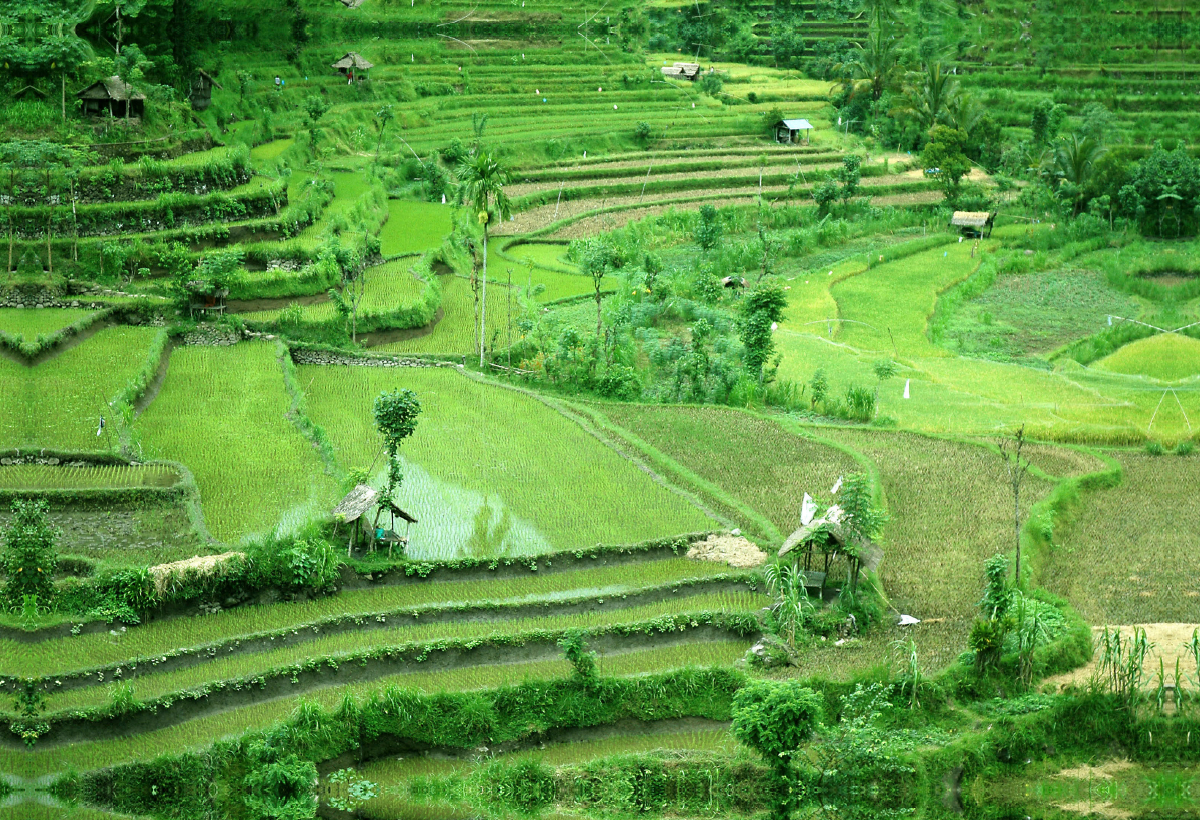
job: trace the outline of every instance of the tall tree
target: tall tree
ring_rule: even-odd
[[[771,820],[787,820],[798,807],[801,789],[791,765],[792,760],[819,725],[823,709],[822,697],[794,680],[779,681],[755,680],[740,689],[733,697],[731,733],[742,743],[759,753],[770,769]]]
[[[484,366],[486,342],[486,307],[487,251],[489,228],[493,213],[502,220],[511,214],[511,205],[503,189],[510,180],[509,172],[489,150],[481,149],[461,160],[458,171],[460,185],[459,200],[468,204],[477,212],[477,218],[482,227],[483,237],[483,270],[479,341],[480,367]]]
[[[1079,134],[1073,134],[1069,137],[1062,140],[1055,151],[1053,165],[1054,174],[1059,182],[1060,194],[1072,200],[1073,213],[1077,215],[1082,210],[1092,176],[1095,163],[1106,151],[1091,135],[1081,138]]]
[[[945,71],[940,61],[926,64],[921,71],[911,75],[909,84],[906,90],[904,110],[914,116],[925,130],[930,129],[946,118],[951,105],[959,93],[959,83],[957,77]]]
[[[422,409],[415,393],[407,389],[399,389],[388,392],[383,392],[376,398],[373,410],[377,428],[383,439],[384,449],[388,459],[388,480],[385,490],[385,497],[390,500],[402,481],[402,475],[399,458],[399,449],[401,442],[415,432],[418,417]]]
[[[878,101],[887,90],[896,84],[900,73],[900,63],[894,40],[890,39],[882,29],[874,29],[867,39],[865,45],[859,44],[848,60],[838,64],[835,68],[843,77],[842,86],[849,89],[848,99],[869,92],[873,101]]]

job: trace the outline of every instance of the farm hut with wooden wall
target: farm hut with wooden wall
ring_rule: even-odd
[[[141,118],[144,114],[144,104],[146,97],[115,75],[97,82],[77,93],[76,97],[83,101],[83,114],[91,116],[102,116],[107,113],[116,118]]]

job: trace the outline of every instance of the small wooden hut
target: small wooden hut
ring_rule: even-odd
[[[356,79],[361,82],[363,79],[367,79],[367,71],[375,66],[356,52],[349,52],[340,59],[332,64],[332,68],[336,69],[341,75],[351,80]]]
[[[210,75],[202,69],[197,69],[197,75],[191,82],[189,93],[189,100],[193,109],[197,111],[205,110],[211,103],[211,95],[213,87],[223,90],[222,86]]]
[[[226,299],[229,294],[229,290],[206,280],[193,280],[186,283],[186,288],[189,294],[189,314],[194,318],[196,314],[207,315],[212,313],[223,314],[226,309]]]
[[[409,534],[411,525],[417,523],[417,519],[400,508],[388,497],[379,502],[379,507],[375,517],[372,549],[374,546],[374,540],[387,544],[389,557],[392,555],[392,549],[398,545],[402,554],[409,543]],[[386,511],[390,516],[390,526],[387,530],[379,527],[379,518]],[[395,530],[397,517],[405,521],[405,534],[401,537]]]
[[[842,514],[840,507],[834,505],[821,516],[795,530],[786,540],[778,553],[781,557],[792,553],[798,564],[802,561],[806,587],[817,587],[822,595],[830,568],[838,558],[844,559],[847,565],[847,583],[855,590],[863,559],[870,547],[869,543],[853,535],[841,524]],[[822,568],[816,569],[819,560]]]
[[[141,118],[144,114],[145,95],[135,90],[127,83],[115,75],[97,82],[77,93],[76,97],[83,101],[83,114],[90,116],[102,116],[107,113],[116,118]]]
[[[782,119],[775,124],[775,137],[777,142],[787,144],[802,142],[807,144],[809,140],[809,133],[814,129],[808,119],[797,118],[793,119]]]
[[[665,66],[661,68],[661,72],[665,76],[695,81],[700,76],[700,65],[697,63],[683,62],[676,62],[671,66]]]
[[[981,212],[955,211],[952,216],[951,225],[959,228],[965,236],[974,237],[990,237],[994,223],[996,212]]]
[[[348,555],[352,552],[354,544],[361,536],[362,526],[362,516],[369,511],[379,497],[377,491],[365,484],[359,484],[352,489],[339,503],[332,512],[335,527],[334,532],[335,536],[341,523],[352,524],[348,547]]]

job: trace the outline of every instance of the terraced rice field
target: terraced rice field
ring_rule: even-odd
[[[169,487],[179,482],[180,476],[176,468],[168,465],[120,465],[54,466],[35,464],[0,466],[0,490],[26,490],[71,489],[75,490],[148,487]]]
[[[380,234],[381,252],[385,257],[421,252],[438,246],[450,232],[452,225],[452,207],[434,203],[400,200],[388,200],[388,219]]]
[[[299,367],[300,383],[307,385],[310,416],[326,430],[344,468],[377,466],[378,441],[370,416],[370,404],[381,391],[401,386],[417,391],[424,406],[418,430],[403,450],[406,476],[401,504],[426,525],[415,530],[409,551],[415,556],[439,556],[523,553],[588,546],[597,543],[625,543],[709,528],[713,522],[685,499],[664,487],[545,404],[521,392],[485,385],[445,368],[404,369]],[[544,443],[534,451],[522,445],[527,435]],[[576,501],[587,497],[586,510]]]
[[[0,308],[0,332],[23,338],[28,341],[33,341],[39,336],[47,335],[69,326],[93,313],[90,309],[63,308],[24,309],[14,308]]]
[[[318,455],[286,416],[290,403],[284,389],[283,375],[275,345],[260,342],[229,347],[181,347],[172,353],[166,379],[159,394],[135,424],[148,453],[186,464],[197,480],[208,530],[217,539],[234,542],[243,536],[298,526],[307,516],[336,502],[334,481],[326,475]]]

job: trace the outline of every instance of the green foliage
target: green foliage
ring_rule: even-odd
[[[965,151],[968,136],[964,131],[944,126],[936,126],[932,131],[930,141],[921,153],[921,161],[928,174],[942,183],[947,199],[952,199],[960,184],[962,178],[970,172],[971,165]]]
[[[709,251],[715,248],[722,235],[722,229],[718,212],[716,208],[708,203],[699,207],[699,217],[694,234],[695,241],[704,250]]]
[[[651,126],[649,122],[645,121],[640,121],[636,125],[634,131],[635,139],[644,142],[648,140],[651,134]]]
[[[314,787],[317,781],[317,770],[315,764],[294,754],[281,755],[266,747],[258,747],[252,754],[259,759],[242,780],[245,791],[243,799],[247,818],[251,820],[307,820],[316,816],[317,800]]]
[[[838,199],[841,195],[841,189],[833,180],[826,180],[813,187],[812,194],[812,199],[818,206],[819,212],[823,214],[827,213],[830,205]]]
[[[744,296],[740,307],[739,334],[745,349],[744,358],[747,371],[761,384],[764,380],[764,366],[774,351],[773,330],[772,326],[783,319],[783,314],[788,302],[786,294],[779,284],[770,281],[761,283]]]
[[[389,470],[386,497],[390,499],[402,481],[399,453],[400,443],[415,432],[417,419],[421,411],[421,405],[414,392],[405,388],[381,393],[374,401],[374,415],[376,426],[384,441],[384,448],[389,460]]]
[[[840,197],[843,202],[848,202],[858,191],[861,178],[861,170],[862,158],[856,154],[845,154],[842,159],[842,168],[838,169],[836,177],[841,186]]]
[[[48,504],[42,499],[15,499],[12,504],[12,518],[4,535],[3,569],[8,579],[4,589],[4,602],[9,611],[22,611],[29,601],[33,601],[35,609],[50,609],[54,604],[54,589],[53,578],[57,564],[56,543],[59,533],[48,521]]]
[[[572,665],[576,673],[581,679],[590,681],[597,679],[597,672],[594,652],[587,652],[585,641],[585,633],[578,629],[572,629],[567,631],[558,643],[566,658]]]
[[[759,753],[769,767],[773,819],[786,820],[797,806],[803,793],[800,783],[791,773],[791,761],[819,726],[824,706],[822,697],[796,680],[778,681],[757,680],[748,683],[739,690],[733,699],[731,733],[742,743]]]

